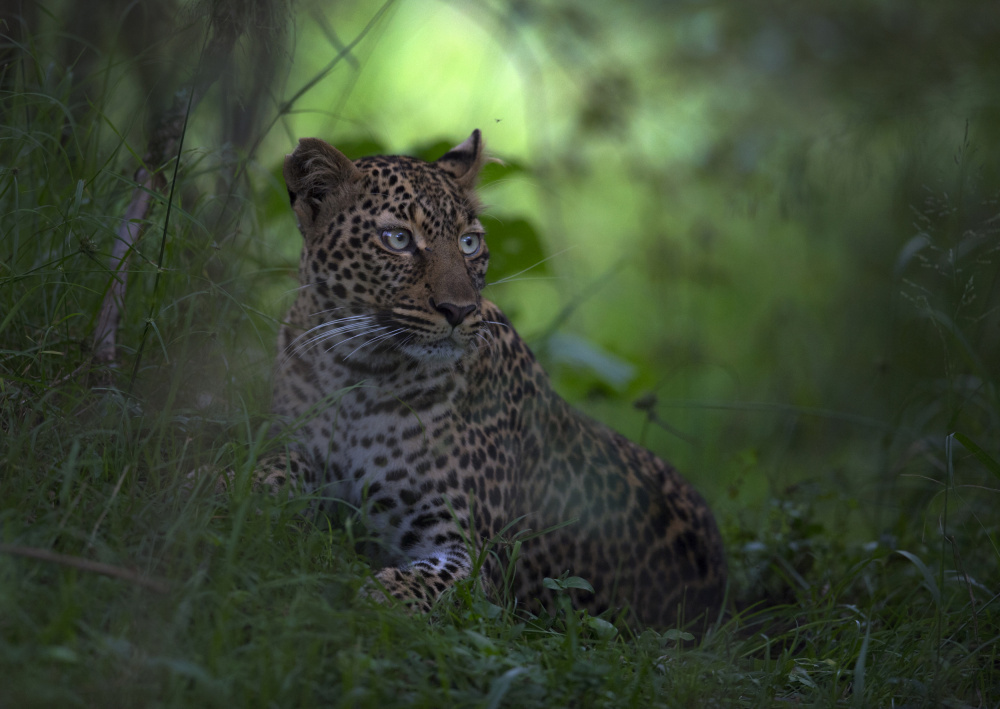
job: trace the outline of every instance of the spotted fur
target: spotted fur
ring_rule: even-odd
[[[289,483],[298,492],[317,490],[359,508],[380,541],[382,569],[375,576],[387,593],[424,611],[454,582],[470,575],[474,554],[509,525],[504,537],[559,527],[522,543],[512,590],[529,609],[553,603],[542,579],[566,573],[587,578],[595,592],[574,591],[574,603],[595,612],[626,607],[639,622],[666,627],[699,616],[714,619],[723,598],[726,568],[719,532],[706,502],[668,463],[573,409],[553,391],[548,377],[500,309],[481,297],[489,256],[474,186],[485,157],[479,130],[432,164],[404,156],[380,156],[351,161],[322,140],[305,138],[285,160],[284,175],[304,243],[299,269],[301,287],[280,334],[273,409],[291,432],[292,446],[260,468],[258,479],[275,488]],[[487,554],[483,578],[491,587],[501,582],[504,560]]]

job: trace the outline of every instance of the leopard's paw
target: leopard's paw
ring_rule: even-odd
[[[369,599],[379,604],[386,605],[397,603],[404,605],[409,613],[425,613],[430,611],[434,599],[430,593],[425,581],[411,571],[393,567],[385,567],[375,574],[373,579],[366,583],[359,591],[360,597]]]
[[[189,496],[200,487],[207,487],[203,480],[214,476],[214,482],[210,482],[214,494],[219,495],[225,494],[230,488],[235,478],[235,473],[230,470],[225,470],[220,473],[213,465],[203,465],[186,475],[181,487],[182,492],[185,496]]]

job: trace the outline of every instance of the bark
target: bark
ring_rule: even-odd
[[[93,358],[98,365],[113,366],[117,363],[117,339],[128,281],[131,256],[142,233],[153,202],[153,191],[165,192],[168,184],[162,173],[163,167],[172,159],[179,160],[182,137],[188,116],[221,73],[220,69],[228,62],[240,33],[238,27],[213,17],[214,34],[204,51],[191,83],[191,95],[186,91],[177,91],[172,105],[158,122],[150,140],[148,151],[135,175],[136,187],[119,227],[109,264],[112,275],[98,317],[93,340]]]
[[[186,93],[180,91],[175,97],[173,104],[154,132],[143,165],[136,171],[135,180],[137,184],[118,230],[109,264],[112,275],[102,303],[94,333],[93,356],[96,363],[102,365],[114,365],[117,360],[117,338],[127,286],[131,256],[143,232],[154,198],[154,191],[164,192],[167,183],[160,169],[172,156],[179,160],[178,150],[189,106]],[[193,109],[196,96],[189,103]]]

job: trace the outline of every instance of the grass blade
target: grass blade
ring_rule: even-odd
[[[930,571],[920,558],[910,552],[903,550],[896,550],[896,552],[911,561],[917,568],[923,576],[925,585],[931,593],[936,604],[940,604],[941,597],[939,587]]]
[[[1000,463],[994,459],[988,454],[977,444],[967,436],[961,433],[956,432],[951,434],[978,460],[992,473],[1000,480]]]

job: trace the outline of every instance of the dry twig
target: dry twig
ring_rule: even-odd
[[[79,557],[61,554],[46,549],[4,544],[0,544],[0,553],[27,557],[71,567],[87,572],[100,574],[117,578],[142,586],[159,593],[167,593],[170,589],[169,583],[163,580],[148,577],[127,569]]]

